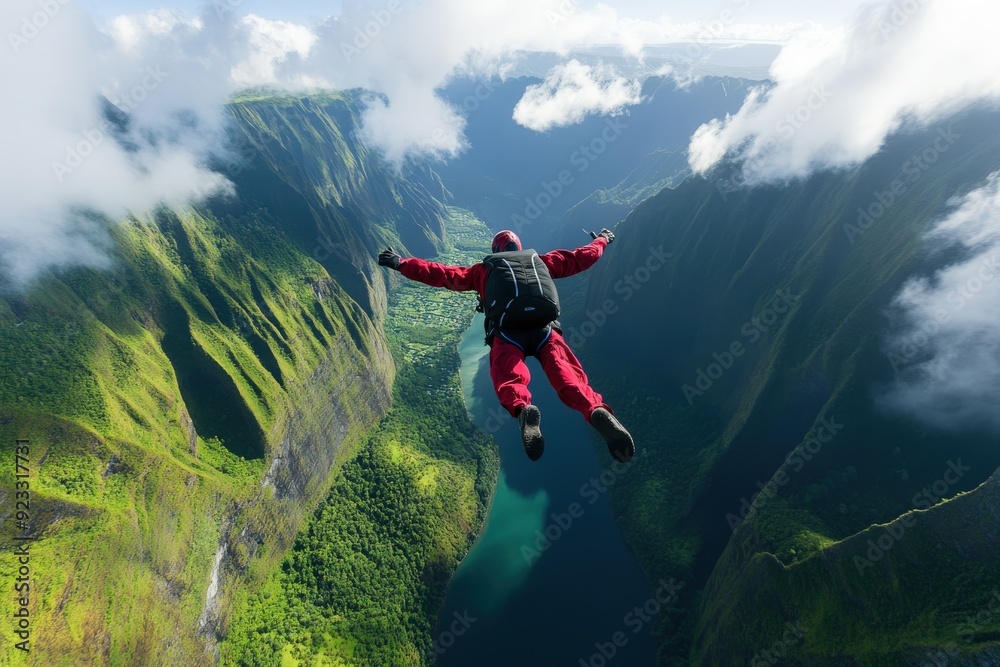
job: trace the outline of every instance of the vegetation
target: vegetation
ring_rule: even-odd
[[[420,665],[432,663],[431,634],[449,577],[470,546],[483,520],[499,465],[492,439],[478,432],[467,416],[458,381],[458,342],[469,321],[475,298],[402,281],[394,285],[386,326],[394,356],[400,366],[393,392],[393,407],[357,456],[345,465],[329,495],[308,521],[280,569],[261,589],[243,591],[221,650],[223,665]],[[485,227],[467,214],[454,208],[446,228],[449,242],[439,261],[468,264],[490,239]]]
[[[256,495],[264,470],[262,433],[281,428],[289,403],[312,369],[327,356],[334,334],[316,336],[305,321],[317,310],[341,327],[353,315],[334,300],[320,301],[311,292],[310,281],[323,280],[323,270],[310,260],[263,265],[236,241],[260,220],[217,220],[208,214],[160,212],[153,218],[129,221],[114,228],[117,270],[109,276],[93,269],[74,269],[45,279],[24,294],[10,293],[0,304],[0,349],[5,350],[0,387],[0,434],[5,452],[17,437],[31,440],[33,553],[35,646],[28,664],[152,662],[162,649],[172,657],[199,654],[204,648],[194,633],[228,502],[245,503]],[[360,369],[361,355],[336,346],[346,368]],[[193,409],[200,392],[211,392],[211,409]],[[287,242],[272,232],[271,246],[288,251]],[[13,561],[0,564],[0,577],[12,573]],[[5,635],[5,658],[14,660],[10,645]],[[3,548],[11,547],[11,533],[4,531]]]
[[[975,112],[955,121],[954,131],[962,137],[914,182],[905,165],[933,144],[938,129],[901,136],[862,168],[774,187],[738,189],[732,174],[716,173],[709,180],[691,179],[644,202],[618,227],[619,241],[593,272],[583,318],[611,298],[618,309],[579,349],[598,384],[649,455],[649,462],[612,491],[622,530],[651,580],[673,576],[687,581],[684,603],[691,613],[677,624],[661,620],[658,665],[745,664],[772,634],[757,629],[779,628],[803,618],[819,627],[786,652],[791,664],[843,664],[854,656],[864,664],[901,664],[899,647],[920,636],[920,647],[942,647],[954,641],[954,617],[977,613],[982,591],[1000,583],[962,553],[959,526],[913,539],[897,569],[868,573],[861,582],[840,578],[834,553],[852,553],[869,539],[860,531],[892,521],[914,508],[912,495],[941,477],[948,460],[960,459],[974,469],[949,489],[948,496],[975,488],[992,474],[1000,461],[979,434],[937,434],[880,411],[872,394],[893,377],[882,344],[888,304],[906,279],[948,260],[924,254],[923,234],[946,209],[950,198],[963,194],[997,168],[996,114]],[[858,237],[844,231],[895,178],[906,178],[905,193]],[[842,426],[800,465],[786,463],[786,456],[810,444],[826,419]],[[880,632],[845,632],[847,613],[861,605]],[[659,244],[674,257],[647,276],[636,272]],[[782,293],[789,305],[765,315]],[[613,367],[596,350],[616,349]],[[962,595],[941,594],[952,578]],[[921,604],[908,614],[905,600]],[[936,573],[929,561],[946,561]],[[768,484],[772,492],[754,498]],[[988,650],[988,643],[965,650]]]
[[[300,522],[326,494],[339,467],[355,456],[389,406],[394,366],[378,324],[385,315],[385,288],[372,259],[384,241],[404,239],[431,249],[442,244],[444,207],[428,193],[434,178],[421,174],[420,186],[388,170],[353,139],[357,97],[331,94],[303,98],[245,99],[231,104],[233,141],[243,157],[216,165],[234,181],[237,197],[215,200],[194,210],[165,210],[107,225],[112,239],[110,269],[73,268],[47,275],[24,291],[0,284],[0,452],[12,459],[15,438],[31,442],[32,651],[15,651],[11,624],[0,624],[0,663],[39,665],[117,664],[170,665],[211,663],[215,639],[227,629],[231,598],[271,576],[294,539]],[[440,479],[430,510],[468,517],[433,542],[443,563],[462,550],[474,525],[492,472],[471,468],[465,441],[456,441],[454,459],[434,464],[441,477],[422,476],[420,490]],[[15,527],[5,519],[0,548],[10,551]],[[13,477],[0,476],[0,498],[13,499]],[[2,559],[0,577],[10,582],[17,561]],[[389,489],[384,499],[402,499],[402,491]],[[379,472],[394,480],[397,469]]]
[[[294,97],[254,90],[232,101],[233,139],[242,157],[215,165],[233,180],[238,195],[186,211],[162,210],[110,226],[113,270],[74,268],[49,275],[25,291],[0,285],[0,452],[9,460],[16,438],[30,438],[33,652],[16,652],[10,624],[0,624],[0,663],[36,665],[205,664],[219,657],[225,665],[422,665],[433,661],[431,634],[447,581],[482,522],[499,465],[494,446],[470,424],[459,392],[457,344],[475,299],[411,284],[374,266],[373,255],[388,242],[459,264],[477,258],[489,234],[470,214],[441,205],[442,183],[426,168],[392,174],[354,137],[359,96],[347,93]],[[995,112],[977,112],[956,121],[959,140],[859,237],[845,234],[845,226],[935,138],[933,134],[902,135],[862,168],[771,188],[738,190],[736,175],[719,173],[716,181],[689,180],[651,197],[651,184],[668,183],[678,155],[654,155],[629,178],[581,205],[568,219],[591,226],[647,197],[624,222],[609,257],[566,290],[567,321],[594,322],[593,334],[573,346],[647,456],[612,492],[620,525],[650,580],[682,579],[684,616],[660,619],[658,665],[744,664],[779,642],[789,622],[808,630],[783,648],[788,664],[902,664],[938,656],[986,662],[997,659],[1000,623],[990,598],[1000,587],[996,566],[996,448],[977,433],[942,436],[888,417],[872,406],[872,390],[892,378],[880,343],[886,308],[904,280],[944,261],[924,255],[922,235],[954,197],[999,167]],[[972,468],[931,510],[914,511],[913,494],[938,479],[952,458]],[[844,425],[798,469],[786,457],[807,447],[825,419]],[[753,323],[784,291],[790,307],[762,328]],[[0,550],[12,550],[16,525],[5,515]],[[647,262],[658,244],[673,257],[654,271]],[[0,558],[0,579],[12,580],[16,561]],[[886,534],[899,536],[874,559],[870,550]],[[12,499],[11,475],[2,475],[0,498]],[[700,378],[713,363],[723,372]]]

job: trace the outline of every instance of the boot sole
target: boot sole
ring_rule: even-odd
[[[591,423],[606,442],[610,453],[619,462],[626,463],[633,458],[635,451],[634,441],[629,433],[611,413],[602,409],[598,409],[591,415]]]
[[[534,406],[527,406],[521,414],[522,419],[519,419],[522,437],[522,443],[526,454],[530,460],[536,461],[542,456],[544,449],[544,439],[540,430],[540,410]]]

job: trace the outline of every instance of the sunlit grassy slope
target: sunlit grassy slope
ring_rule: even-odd
[[[228,523],[249,521],[232,510],[239,504],[256,505],[268,449],[288,430],[299,394],[322,390],[311,378],[321,365],[330,369],[328,391],[350,376],[351,398],[341,409],[352,418],[343,426],[356,437],[386,406],[391,368],[385,358],[369,360],[347,331],[352,326],[372,341],[371,325],[318,264],[296,252],[274,227],[268,229],[267,251],[251,256],[254,245],[239,238],[261,232],[262,220],[219,221],[207,213],[163,211],[152,217],[127,221],[114,229],[117,248],[113,273],[79,269],[46,278],[24,294],[10,294],[0,303],[4,382],[0,383],[0,411],[5,452],[17,437],[31,440],[32,478],[33,589],[35,645],[30,664],[73,664],[150,660],[164,650],[172,656],[198,655],[204,648],[195,636],[213,554]],[[260,532],[287,533],[297,517],[260,516],[251,521]],[[3,575],[11,574],[11,562],[3,562]],[[12,534],[4,531],[5,548]]]
[[[394,285],[386,327],[399,371],[394,389],[393,408],[365,444],[360,454],[346,465],[329,495],[308,521],[280,569],[261,589],[245,589],[233,618],[228,639],[222,646],[223,665],[372,665],[415,666],[433,663],[432,631],[448,580],[483,521],[499,465],[491,438],[479,433],[466,414],[458,378],[458,342],[470,319],[476,301],[470,294],[457,294],[404,281]],[[449,242],[438,260],[465,265],[480,259],[491,238],[484,224],[455,209],[446,228]]]
[[[385,313],[385,275],[373,259],[386,240],[432,250],[442,244],[445,207],[430,193],[440,185],[426,169],[401,177],[355,141],[356,95],[331,94],[299,98],[256,97],[232,103],[233,140],[243,158],[217,164],[233,181],[236,194],[188,211],[162,210],[109,225],[113,243],[107,270],[75,268],[44,276],[24,291],[5,286],[0,301],[0,451],[12,467],[15,439],[30,440],[31,494],[30,516],[32,645],[30,655],[15,650],[11,624],[0,624],[0,663],[40,665],[201,665],[216,660],[215,642],[227,633],[232,596],[267,579],[293,541],[300,521],[326,494],[340,465],[356,456],[388,408],[395,369],[381,326]],[[438,489],[449,489],[450,474],[468,481],[441,495],[467,520],[437,536],[423,514],[413,517],[414,541],[431,533],[442,570],[461,552],[482,508],[491,469],[465,471],[470,454],[455,442],[456,463],[441,462]],[[13,476],[0,475],[0,548],[7,554],[19,532],[13,521]],[[17,562],[0,558],[0,579],[12,582]],[[371,465],[390,476],[391,456]],[[420,489],[434,489],[436,476],[420,477]]]

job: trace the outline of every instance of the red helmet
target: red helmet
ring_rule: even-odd
[[[494,253],[517,250],[522,250],[522,245],[520,239],[515,233],[509,230],[504,230],[497,233],[493,238],[491,246]]]

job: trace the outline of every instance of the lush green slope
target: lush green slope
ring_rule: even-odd
[[[469,420],[459,388],[457,346],[476,302],[471,297],[403,282],[394,286],[387,324],[393,353],[401,369],[395,385],[393,407],[357,457],[345,466],[329,496],[311,517],[280,570],[263,588],[244,592],[222,652],[224,665],[375,665],[421,665],[433,662],[432,631],[448,580],[481,525],[499,466],[492,439],[480,433]],[[446,230],[454,241],[441,256],[442,261],[463,264],[478,258],[491,237],[483,224],[458,211]]]
[[[74,270],[46,279],[24,295],[9,295],[3,302],[4,379],[0,396],[4,450],[9,451],[15,438],[30,439],[32,464],[33,604],[36,642],[29,664],[154,663],[161,653],[173,657],[201,654],[205,647],[196,635],[214,553],[220,542],[232,543],[230,531],[275,536],[264,544],[263,554],[290,540],[302,509],[261,488],[265,459],[294,430],[306,436],[289,443],[295,457],[316,455],[310,449],[323,446],[313,480],[299,479],[303,487],[320,485],[342,443],[354,440],[387,408],[391,366],[367,319],[315,262],[296,253],[274,226],[267,230],[270,250],[253,257],[250,236],[262,232],[251,217],[219,221],[205,214],[163,212],[153,218],[129,221],[115,228],[117,273],[110,276],[91,270]],[[315,391],[335,392],[333,407],[303,400]],[[231,567],[246,570],[249,557],[242,545],[231,554]],[[321,408],[333,411],[341,422],[332,430]],[[4,531],[4,548],[10,548],[11,533]],[[8,577],[13,567],[8,560],[1,566]],[[358,331],[360,348],[348,330]]]
[[[402,178],[380,160],[356,135],[361,91],[349,93],[280,98],[240,99],[228,107],[235,121],[233,143],[241,160],[220,165],[240,187],[238,200],[227,203],[237,211],[260,206],[281,214],[284,230],[297,241],[301,250],[319,262],[371,317],[380,317],[385,307],[384,284],[371,259],[371,252],[389,240],[400,240],[413,254],[430,255],[438,248],[443,231],[444,206],[439,200],[445,193],[440,181],[426,168],[409,167]],[[226,206],[222,201],[214,203],[216,209]]]
[[[860,169],[819,175],[780,187],[738,189],[725,173],[688,181],[645,202],[618,226],[619,241],[594,270],[583,315],[594,323],[578,330],[577,346],[618,411],[650,454],[649,463],[614,490],[622,528],[652,580],[671,575],[688,581],[690,615],[678,627],[663,621],[659,664],[668,665],[714,656],[707,664],[735,664],[754,655],[769,635],[752,629],[774,629],[799,619],[785,616],[781,597],[794,587],[797,607],[812,620],[834,595],[869,607],[873,616],[893,617],[882,639],[896,640],[922,633],[926,644],[950,642],[953,626],[934,615],[953,598],[923,590],[919,598],[928,608],[909,619],[894,615],[901,603],[874,586],[861,590],[824,585],[825,548],[876,523],[885,523],[914,508],[911,498],[959,458],[972,469],[947,490],[949,496],[982,483],[1000,463],[994,446],[981,434],[950,435],[924,429],[877,410],[872,394],[893,376],[882,346],[890,301],[905,279],[944,260],[924,254],[922,236],[952,198],[969,191],[1000,165],[997,115],[977,112],[922,133],[901,135]],[[904,192],[858,235],[858,207],[870,208],[898,177]],[[777,497],[762,496],[733,542],[732,530],[747,514],[751,498],[770,481],[796,446],[811,447],[776,478]],[[954,571],[969,574],[957,583],[963,603],[948,613],[975,612],[979,597],[968,582],[976,567],[955,555]],[[765,563],[743,570],[742,565],[765,553],[787,565],[816,559],[785,579]],[[880,655],[859,634],[837,639],[839,655]],[[809,634],[789,655],[816,657],[835,643]],[[911,567],[908,578],[892,580],[897,588],[932,586]],[[666,263],[653,259],[660,253],[674,254]],[[754,596],[740,597],[736,590],[755,590]],[[698,634],[695,659],[689,642]],[[704,600],[700,592],[715,572]],[[939,548],[927,546],[922,559]]]
[[[233,179],[237,195],[188,211],[164,211],[112,225],[112,270],[69,269],[43,278],[25,292],[5,288],[0,299],[0,451],[12,461],[16,438],[30,440],[30,531],[22,534],[14,523],[13,474],[0,477],[1,548],[8,553],[16,535],[31,534],[31,654],[15,650],[11,624],[0,624],[0,662],[39,665],[118,664],[169,665],[211,663],[216,638],[226,631],[231,599],[242,587],[268,578],[292,543],[300,522],[330,489],[333,472],[368,440],[370,431],[389,408],[394,365],[380,325],[385,313],[385,274],[372,260],[382,242],[403,240],[426,249],[442,244],[444,208],[429,192],[440,185],[427,170],[406,179],[388,169],[353,139],[357,107],[354,95],[325,95],[306,98],[243,99],[232,104],[233,138],[245,160],[218,165]],[[463,463],[439,464],[449,474],[472,480],[453,489],[448,510],[467,519],[448,530],[419,513],[400,540],[432,537],[443,568],[461,553],[481,511],[488,470],[468,472],[469,454],[457,443]],[[12,582],[17,562],[3,558],[0,578]]]
[[[770,509],[762,508],[756,520],[745,523],[737,532],[706,589],[706,604],[697,638],[696,663],[710,665],[743,664],[781,651],[785,665],[879,665],[996,664],[1000,657],[1000,580],[995,557],[1000,549],[1000,471],[980,487],[927,509],[914,510],[884,525],[876,525],[789,563],[753,543],[774,542],[774,534],[787,535],[782,546],[795,544],[796,518],[807,517],[792,499],[777,498]],[[786,635],[789,625],[802,628],[803,636]]]

